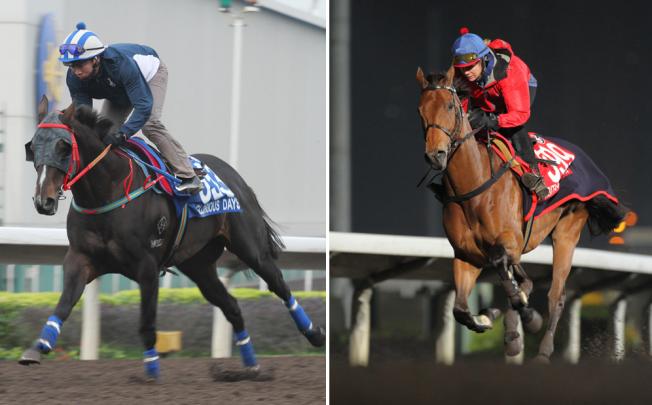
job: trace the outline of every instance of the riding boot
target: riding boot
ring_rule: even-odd
[[[539,171],[537,159],[534,153],[533,144],[532,140],[529,136],[525,127],[521,127],[516,130],[512,137],[512,141],[515,148],[524,161],[528,163],[531,169],[531,173],[524,173],[521,180],[525,187],[536,193],[539,199],[544,199],[548,196],[549,192],[543,181],[543,179]]]
[[[530,165],[532,173],[527,172],[522,175],[521,180],[525,187],[531,191],[535,192],[539,199],[544,199],[549,195],[549,191],[543,180],[543,178],[540,173],[537,162]]]
[[[194,194],[202,190],[202,183],[198,177],[196,176],[190,178],[180,178],[181,182],[174,187],[177,191],[186,193],[190,194]]]

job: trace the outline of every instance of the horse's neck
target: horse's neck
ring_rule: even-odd
[[[119,198],[119,194],[124,192],[121,187],[117,187],[129,173],[129,167],[126,159],[121,158],[114,153],[109,152],[92,168],[73,185],[71,189],[75,200],[77,204],[86,208],[96,208],[107,204]],[[78,144],[81,164],[77,174],[83,170],[101,154],[105,147],[99,142],[78,137]]]
[[[484,145],[471,139],[459,145],[458,150],[454,151],[452,156],[448,164],[447,175],[447,179],[452,192],[456,195],[462,195],[470,192],[476,189],[490,179],[491,175],[491,170],[489,164],[489,158]]]

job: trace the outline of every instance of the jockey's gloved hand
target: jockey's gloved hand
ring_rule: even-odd
[[[114,147],[120,146],[122,144],[127,141],[127,136],[122,132],[118,130],[117,130],[106,135],[103,139],[104,144],[107,145],[111,145]]]
[[[498,120],[496,115],[492,113],[488,113],[481,109],[477,108],[471,111],[468,115],[468,119],[470,124],[473,129],[481,127],[485,127],[490,130],[498,130]]]

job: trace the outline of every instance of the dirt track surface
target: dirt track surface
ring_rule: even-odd
[[[361,404],[479,404],[488,405],[525,404],[529,405],[542,404],[564,405],[597,404],[601,405],[652,404],[652,363],[628,363],[621,365],[597,364],[582,364],[575,366],[553,364],[549,366],[526,365],[522,366],[509,366],[498,363],[464,363],[448,367],[431,364],[420,362],[388,362],[381,364],[371,365],[367,368],[352,368],[342,364],[330,365],[330,404],[335,405],[354,403]]]
[[[324,356],[302,357],[259,357],[263,379],[273,378],[266,381],[246,381],[230,382],[216,381],[216,370],[239,372],[242,368],[239,358],[221,359],[165,359],[161,360],[162,378],[159,384],[145,382],[142,361],[132,360],[66,361],[45,361],[39,366],[26,367],[12,361],[0,361],[0,404],[144,404],[294,404],[324,404],[326,393],[326,365]]]

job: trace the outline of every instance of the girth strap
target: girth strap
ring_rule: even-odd
[[[175,240],[166,258],[162,263],[162,268],[161,273],[164,274],[166,268],[169,267],[175,252],[180,245],[183,239],[187,225],[188,213],[188,204],[184,204],[181,214],[180,219],[179,225],[175,239]]]
[[[466,201],[480,194],[489,188],[505,174],[509,169],[512,163],[513,158],[506,162],[505,162],[497,172],[487,181],[477,188],[468,193],[462,195],[448,196],[444,196],[443,204],[451,202],[457,203]]]

